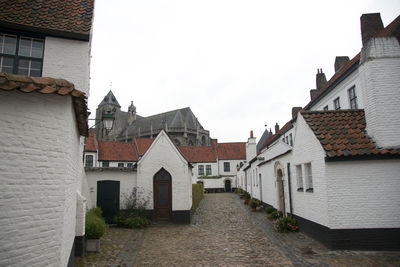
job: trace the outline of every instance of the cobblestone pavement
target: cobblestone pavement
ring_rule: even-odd
[[[193,217],[191,225],[152,225],[145,231],[143,243],[138,252],[134,266],[267,266],[292,266],[291,260],[283,254],[251,220],[247,214],[232,198],[237,196],[230,194],[206,194]]]

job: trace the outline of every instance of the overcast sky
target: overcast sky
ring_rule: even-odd
[[[291,107],[304,106],[310,101],[309,90],[315,88],[315,76],[318,68],[322,68],[328,79],[334,74],[334,56],[346,56],[353,57],[361,50],[360,16],[364,13],[380,12],[385,26],[400,14],[400,0],[354,1],[290,1],[226,0],[177,1],[167,0],[124,0],[96,0],[93,33],[89,106],[93,117],[97,106],[108,92],[112,81],[112,90],[125,112],[132,100],[140,116],[147,116],[185,107],[190,107],[205,129],[209,130],[211,137],[216,138],[221,142],[246,141],[252,129],[258,139],[265,129],[265,122],[272,130],[277,121],[282,127],[291,117]]]

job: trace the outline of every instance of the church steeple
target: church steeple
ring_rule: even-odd
[[[103,100],[99,105],[99,107],[105,105],[113,105],[118,107],[121,108],[121,107],[116,98],[112,92],[111,89],[106,96],[105,96]]]

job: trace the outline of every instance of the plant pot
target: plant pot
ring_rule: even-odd
[[[262,206],[257,206],[256,209],[257,212],[261,212],[262,210]]]
[[[256,211],[256,207],[252,207],[252,211],[256,212],[254,211]]]
[[[87,239],[86,242],[86,251],[91,252],[99,252],[100,248],[100,239]]]
[[[245,199],[244,204],[247,205],[249,201],[248,199]]]

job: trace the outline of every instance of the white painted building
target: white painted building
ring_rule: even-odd
[[[311,100],[300,113],[298,108],[292,109],[292,119],[282,129],[276,128],[275,134],[268,137],[258,155],[250,160],[238,173],[240,186],[254,197],[262,200],[265,205],[271,205],[287,214],[291,214],[299,221],[300,229],[334,249],[371,249],[398,250],[400,234],[400,188],[399,175],[400,141],[398,133],[400,126],[400,49],[399,40],[400,16],[384,29],[379,14],[366,14],[361,17],[363,44],[361,52],[352,59],[337,56],[334,76],[327,82],[322,70],[318,70],[317,79],[317,89],[311,90]]]
[[[89,73],[90,43],[94,1],[67,1],[46,1],[35,4],[35,13],[30,1],[19,1],[18,5],[10,5],[7,1],[0,3],[0,90],[0,109],[3,115],[0,120],[0,137],[3,141],[0,147],[0,185],[2,189],[0,194],[2,219],[0,221],[0,266],[73,266],[74,254],[83,254],[85,200],[82,196],[82,183],[85,176],[82,162],[83,150],[83,136],[87,135],[87,110],[86,97],[89,93]]]

